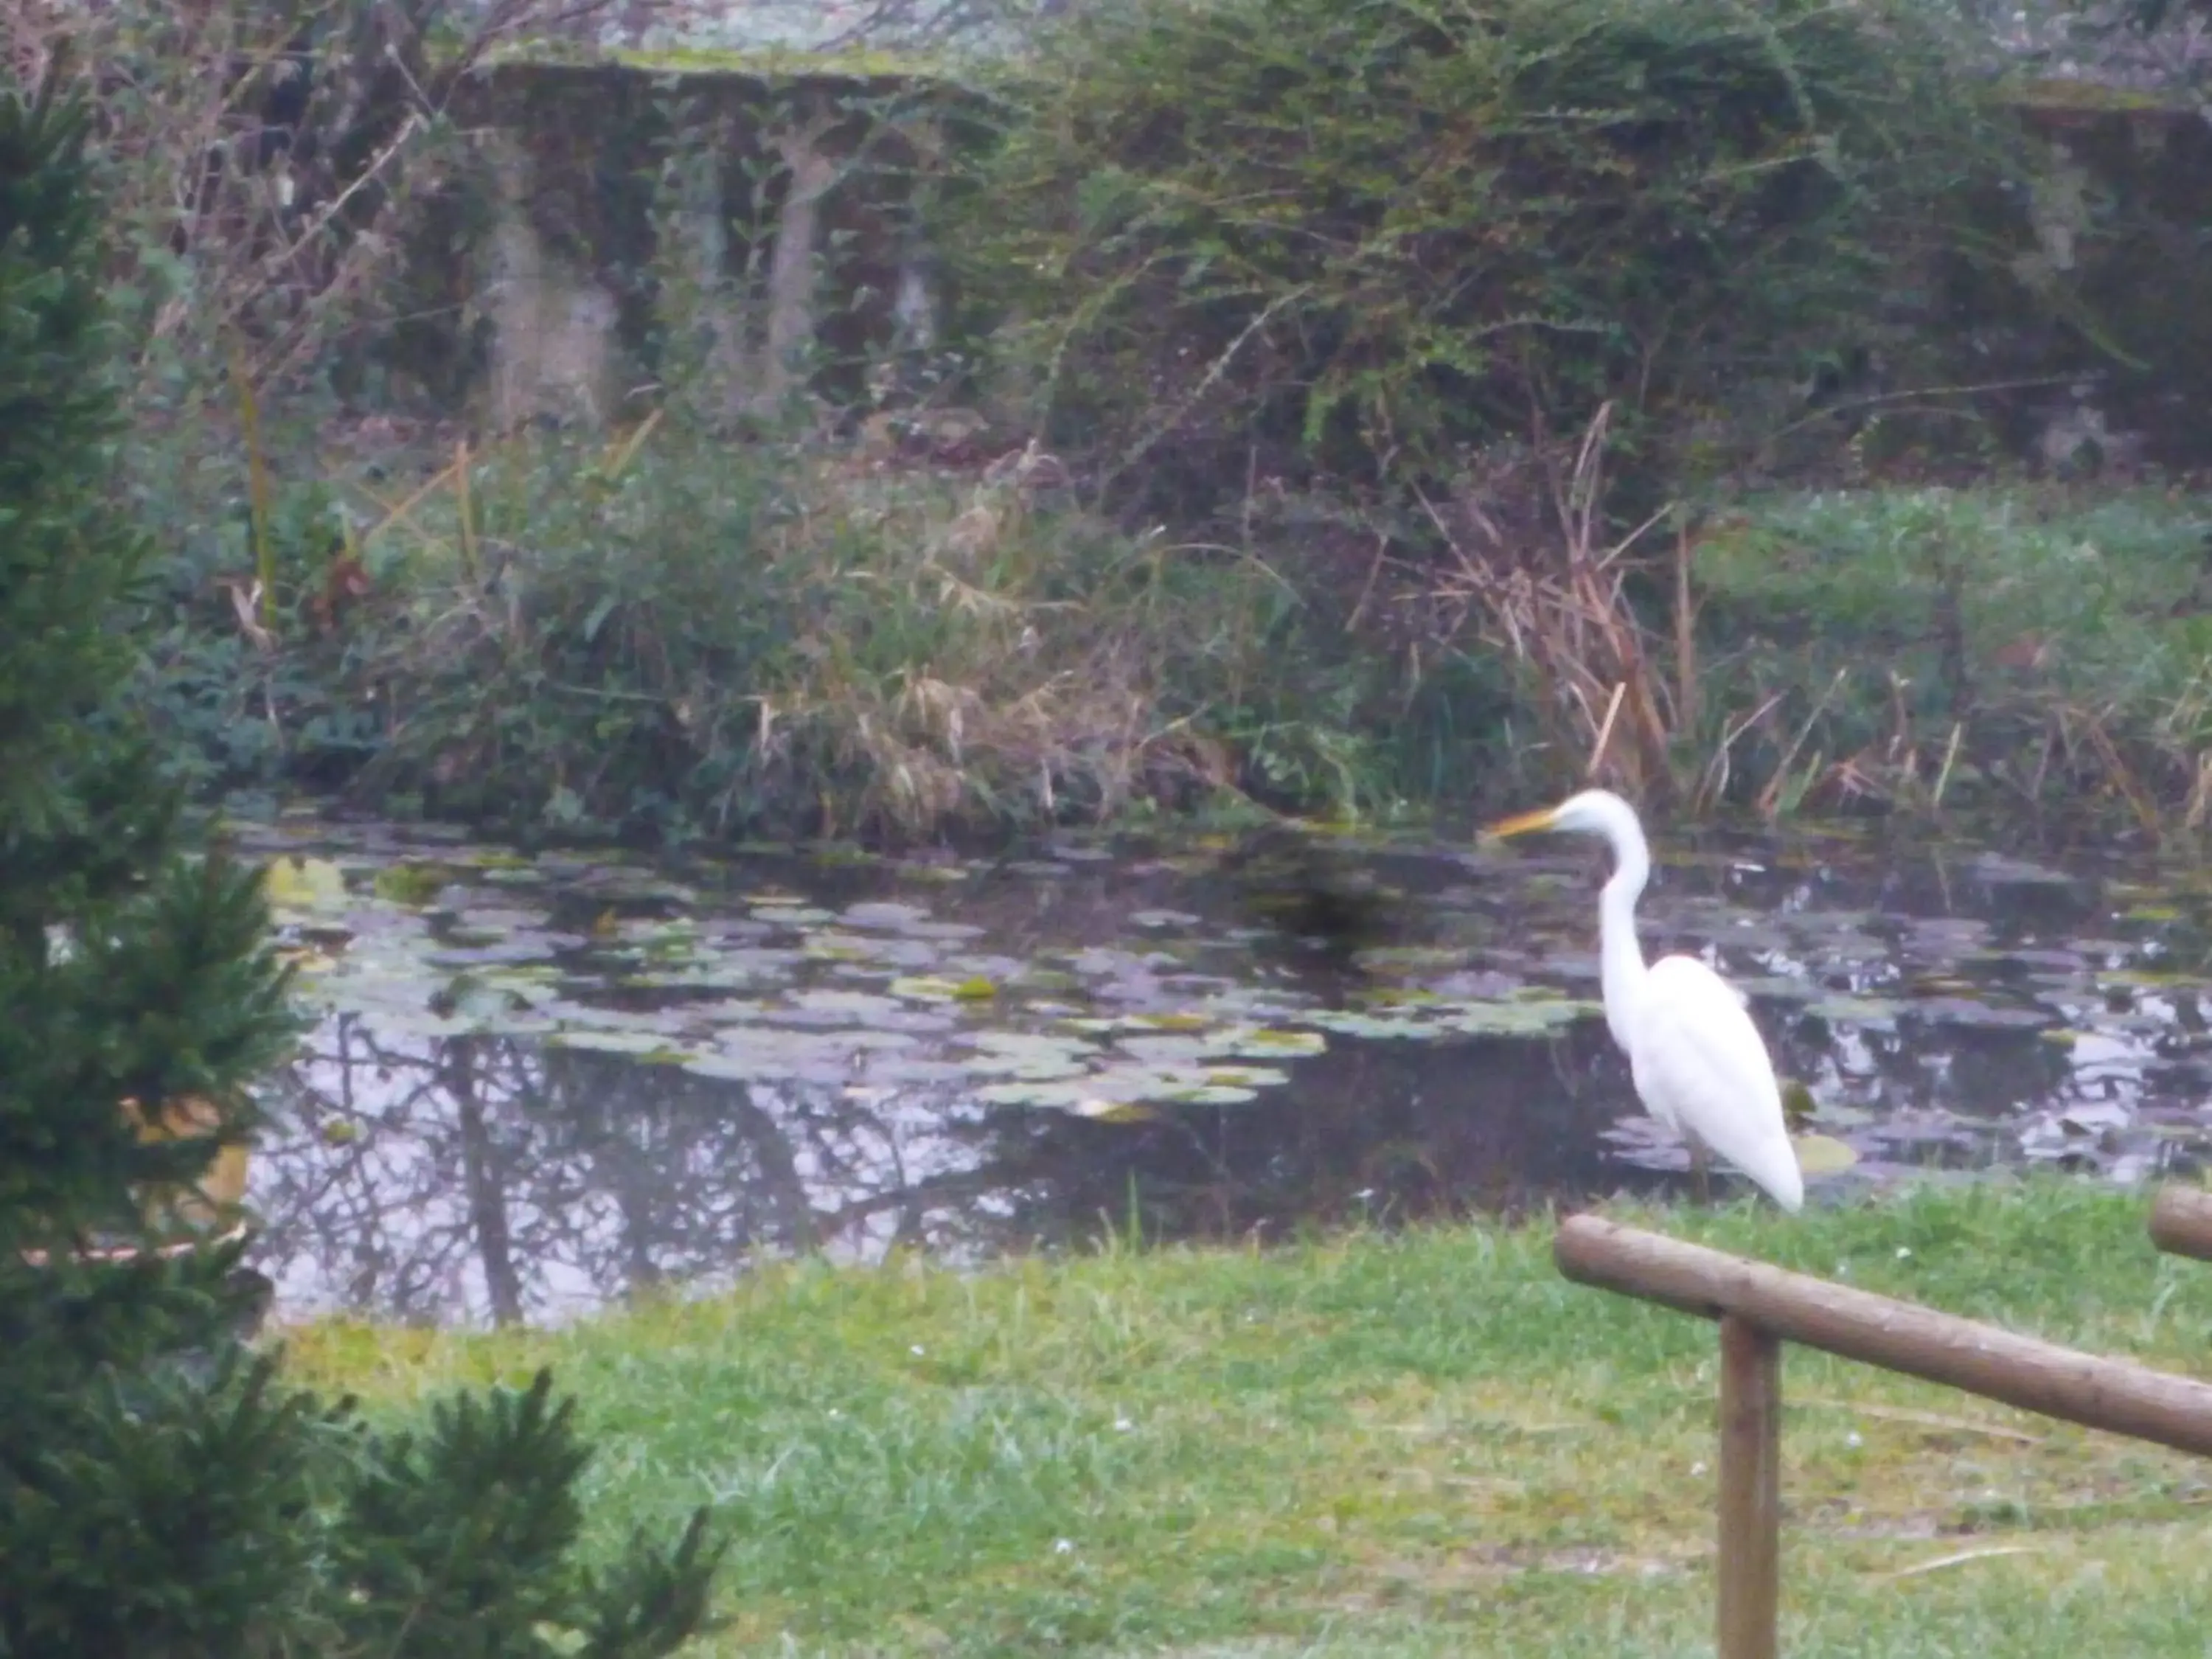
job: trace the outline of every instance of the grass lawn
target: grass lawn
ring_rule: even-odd
[[[612,1537],[641,1522],[671,1528],[705,1494],[738,1539],[723,1577],[730,1626],[701,1653],[1661,1656],[1711,1652],[1715,1332],[1711,1325],[1565,1283],[1551,1266],[1548,1223],[1357,1236],[1269,1251],[1122,1249],[963,1274],[913,1263],[857,1272],[811,1264],[764,1269],[726,1298],[652,1308],[560,1332],[462,1336],[324,1324],[290,1334],[295,1373],[383,1405],[554,1364],[602,1447],[587,1484],[595,1522]],[[1794,1348],[1785,1360],[1784,1648],[1793,1656],[2205,1655],[2212,1631],[2212,1468]],[[1938,1189],[1790,1218],[1768,1207],[1656,1215],[1622,1206],[1625,1219],[2063,1341],[2212,1376],[2212,1266],[2160,1257],[2144,1236],[2145,1197],[2045,1179]]]

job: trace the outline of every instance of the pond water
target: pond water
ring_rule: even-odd
[[[1687,1189],[1686,1158],[1643,1115],[1597,1010],[1595,894],[1606,855],[1580,842],[1490,850],[1434,841],[1325,838],[1304,856],[1310,883],[1364,896],[1365,934],[1334,950],[1299,933],[1327,917],[1286,902],[1273,857],[1234,864],[1220,843],[1065,839],[998,861],[771,849],[658,865],[564,852],[529,857],[429,831],[301,817],[234,828],[244,850],[272,859],[271,897],[321,1019],[300,1060],[275,1082],[250,1190],[280,1319],[339,1310],[405,1321],[555,1320],[642,1291],[723,1283],[763,1251],[872,1259],[905,1245],[956,1260],[1081,1243],[1112,1227],[1155,1238],[1280,1238],[1300,1229],[1577,1201],[1620,1190]],[[2196,1159],[2212,1141],[2212,1051],[2203,989],[2212,951],[2212,883],[2196,872],[2068,856],[2045,863],[1917,841],[1800,832],[1664,847],[1641,911],[1647,949],[1698,951],[1747,988],[1783,1076],[1810,1089],[1815,1130],[1850,1147],[1856,1162],[1810,1182],[1811,1201],[1908,1174],[2051,1162],[2118,1181]]]

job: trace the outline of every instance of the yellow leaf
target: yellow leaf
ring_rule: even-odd
[[[337,865],[327,860],[304,857],[280,856],[272,860],[263,874],[264,894],[273,909],[302,911],[341,907],[346,899],[345,878]]]
[[[1811,1176],[1839,1173],[1856,1164],[1859,1157],[1849,1145],[1833,1137],[1815,1133],[1791,1137],[1802,1174]]]
[[[1094,1098],[1087,1098],[1076,1103],[1072,1109],[1073,1114],[1093,1121],[1113,1123],[1151,1121],[1158,1117],[1158,1112],[1153,1108],[1134,1102],[1121,1102]]]

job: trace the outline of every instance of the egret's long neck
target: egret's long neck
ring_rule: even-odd
[[[1634,908],[1650,878],[1650,858],[1640,837],[1623,839],[1615,845],[1616,869],[1600,893],[1602,995],[1609,1027],[1617,1041],[1626,1046],[1627,1012],[1642,993],[1648,971],[1635,931]]]

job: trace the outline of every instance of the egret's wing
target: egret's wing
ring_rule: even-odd
[[[1771,1061],[1741,994],[1700,961],[1675,955],[1654,963],[1633,1012],[1629,1051],[1636,1087],[1655,1116],[1687,1130],[1771,1194],[1787,1209],[1802,1204],[1802,1176],[1789,1138]]]

